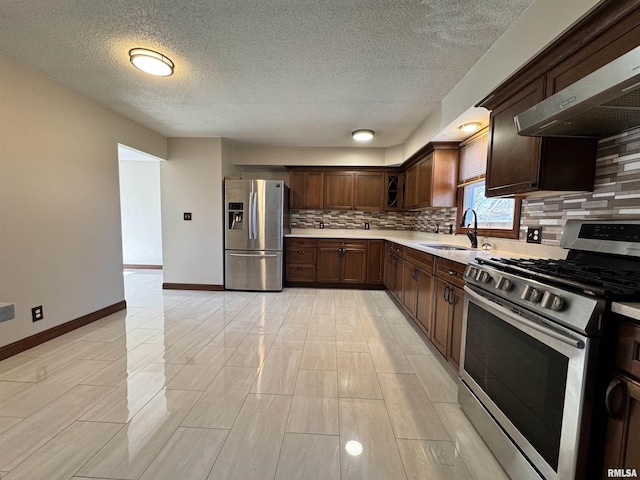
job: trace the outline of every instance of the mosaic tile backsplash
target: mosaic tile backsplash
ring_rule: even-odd
[[[522,204],[520,241],[525,243],[527,226],[542,226],[542,243],[546,245],[559,245],[566,220],[571,218],[586,219],[596,218],[603,219],[640,219],[640,127],[605,139],[599,142],[594,192],[575,193],[524,200]],[[434,232],[438,224],[441,233],[451,225],[456,226],[456,208],[430,210],[421,212],[379,212],[300,210],[292,213],[292,228],[319,228],[319,222],[323,221],[326,229],[363,229],[365,221],[370,223],[370,229],[380,229]]]

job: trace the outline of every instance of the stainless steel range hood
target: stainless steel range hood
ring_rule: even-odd
[[[528,136],[584,137],[602,138],[640,125],[640,46],[632,50],[580,80],[551,96],[513,118],[519,135]]]

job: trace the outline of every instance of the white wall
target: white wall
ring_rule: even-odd
[[[35,71],[0,54],[0,201],[0,301],[16,303],[16,319],[0,323],[0,347],[124,300],[117,144],[121,143],[166,159],[166,141],[164,137],[78,95]],[[31,307],[43,305],[44,319],[36,323],[31,321]]]
[[[218,285],[223,284],[222,173],[222,138],[168,138],[168,161],[161,164],[161,194],[163,253],[163,270],[165,283],[176,283]],[[183,212],[192,212],[192,221],[183,221]]]
[[[360,147],[346,148],[339,147],[331,148],[309,147],[272,147],[234,146],[234,164],[240,168],[244,166],[335,166],[343,167],[350,166],[385,166],[385,148],[364,148]]]
[[[160,162],[156,160],[120,160],[119,164],[123,257],[124,264],[135,265],[162,265],[162,242],[160,196]]]

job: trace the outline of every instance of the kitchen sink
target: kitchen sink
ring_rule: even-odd
[[[420,245],[422,246],[440,250],[469,250],[469,248],[461,246],[456,245],[436,244],[421,243]]]

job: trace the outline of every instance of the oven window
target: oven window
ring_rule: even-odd
[[[476,382],[556,472],[557,471],[568,363],[568,358],[481,308],[473,302],[469,302],[464,368]]]

